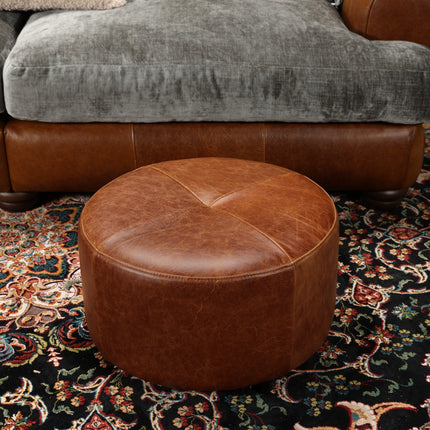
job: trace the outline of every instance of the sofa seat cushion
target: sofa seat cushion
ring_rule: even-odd
[[[336,9],[324,0],[131,0],[122,8],[103,11],[47,11],[33,14],[21,33],[4,69],[6,108],[14,118],[54,122],[268,121],[299,122],[348,122],[381,121],[400,123],[418,123],[430,120],[430,48],[409,42],[389,41],[370,41],[347,30]]]
[[[16,40],[18,34],[25,22],[27,15],[19,12],[8,12],[0,11],[0,71],[3,67],[6,59]],[[0,113],[5,112],[5,107],[3,93],[3,87],[2,78],[0,74]]]
[[[19,11],[36,10],[61,9],[107,9],[124,5],[126,0],[0,0],[0,9],[5,10]]]

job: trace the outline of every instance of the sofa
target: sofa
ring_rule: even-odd
[[[422,124],[430,120],[430,35],[427,19],[430,10],[428,0],[346,0],[337,8],[325,0],[128,0],[124,6],[107,10],[56,10],[25,12],[0,11],[1,62],[3,69],[0,103],[3,113],[0,149],[0,207],[9,211],[26,210],[36,205],[42,192],[93,192],[117,176],[143,165],[173,159],[211,156],[240,158],[273,163],[305,174],[328,190],[358,192],[365,203],[387,209],[396,206],[416,179],[423,162],[424,136]],[[402,14],[410,17],[402,22],[395,13],[397,5],[404,10],[406,3],[414,6]]]

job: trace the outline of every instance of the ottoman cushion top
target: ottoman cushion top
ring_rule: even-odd
[[[162,163],[141,168],[122,176],[98,191],[88,204],[86,211],[98,215],[85,218],[85,235],[100,253],[124,265],[160,275],[202,278],[248,276],[258,273],[279,270],[295,263],[320,243],[333,228],[336,220],[334,205],[327,205],[328,196],[325,191],[300,174],[272,165],[232,159],[203,158]],[[124,182],[134,185],[124,193]]]
[[[348,122],[381,121],[399,123],[421,123],[430,120],[430,49],[413,43],[396,41],[370,41],[347,30],[336,9],[324,0],[129,0],[123,8],[101,11],[52,11],[33,14],[20,35],[4,69],[7,110],[14,118],[52,122],[132,122],[221,121]]]

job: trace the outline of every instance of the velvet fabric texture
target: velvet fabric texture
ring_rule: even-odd
[[[52,11],[35,13],[30,18],[6,63],[4,71],[6,107],[14,118],[54,122],[264,121],[307,122],[356,122],[381,121],[406,124],[430,121],[430,49],[413,43],[396,41],[370,41],[347,30],[336,9],[324,0],[218,0],[129,0],[124,7],[106,11]]]
[[[58,9],[108,9],[121,6],[125,4],[125,0],[0,0],[0,10],[35,10]]]
[[[15,42],[20,29],[21,29],[27,18],[26,14],[18,12],[0,12],[0,70],[2,69],[6,59]],[[3,94],[2,78],[0,74],[0,113],[4,112],[5,108]]]

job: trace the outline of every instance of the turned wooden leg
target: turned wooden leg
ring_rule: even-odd
[[[9,212],[20,212],[32,209],[38,204],[39,200],[39,194],[35,192],[0,192],[0,208]]]
[[[375,191],[367,191],[362,193],[362,199],[365,205],[374,208],[384,210],[389,210],[393,209],[398,206],[399,206],[408,189],[399,189],[397,190]]]

